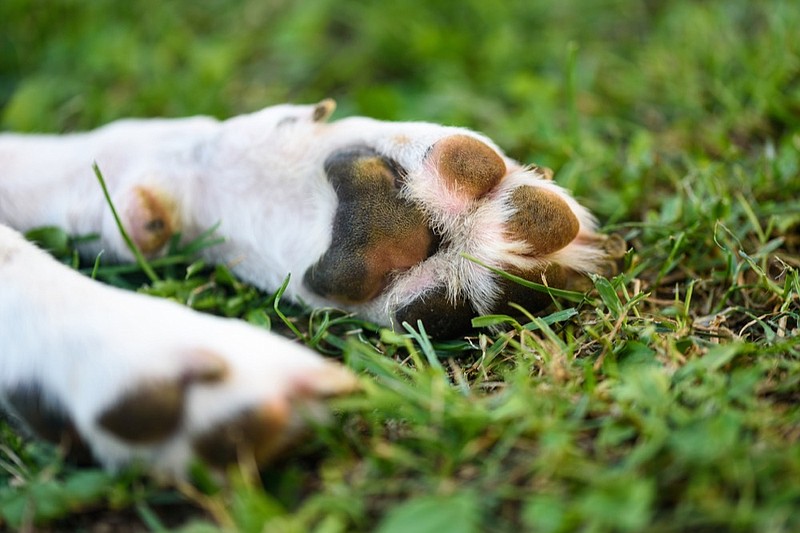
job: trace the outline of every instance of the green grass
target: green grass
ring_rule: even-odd
[[[372,3],[353,0],[155,2],[3,0],[0,4],[0,116],[4,130],[61,131],[92,127],[122,116],[209,114],[223,117],[283,101],[312,102],[331,95],[340,102],[338,115],[365,114],[388,119],[419,119],[470,126],[485,132],[518,159],[554,167],[557,181],[573,190],[630,248],[618,277],[597,280],[582,301],[561,300],[551,314],[521,322],[506,320],[504,334],[477,328],[470,338],[433,344],[418,330],[396,335],[342,314],[296,309],[233,279],[224,268],[208,269],[184,249],[153,265],[161,282],[151,283],[136,267],[80,264],[71,257],[68,237],[49,232],[62,257],[102,280],[184,301],[197,309],[247,320],[291,335],[297,329],[308,344],[363,373],[364,394],[337,402],[337,425],[322,429],[291,458],[257,475],[244,466],[232,470],[228,486],[213,485],[199,469],[195,486],[166,490],[132,471],[116,477],[62,463],[57,449],[23,439],[0,425],[0,522],[11,528],[89,529],[94,525],[133,523],[150,530],[184,527],[186,531],[401,531],[674,532],[685,531],[800,532],[800,37],[800,6],[790,0],[498,2],[394,0]]]

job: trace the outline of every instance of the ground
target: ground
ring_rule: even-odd
[[[546,314],[518,322],[505,317],[480,317],[471,337],[435,343],[414,326],[403,336],[334,312],[309,313],[235,281],[224,268],[209,269],[183,249],[154,264],[155,282],[134,268],[100,265],[95,274],[104,281],[181,300],[200,310],[233,316],[292,335],[363,374],[364,394],[336,403],[337,425],[323,430],[286,460],[257,474],[245,464],[232,468],[227,486],[213,483],[198,466],[194,485],[166,489],[133,471],[114,476],[62,462],[58,449],[28,440],[0,423],[0,526],[31,531],[131,530],[238,531],[541,531],[731,531],[788,532],[800,530],[800,274],[800,6],[790,0],[529,2],[387,0],[376,4],[353,0],[156,2],[4,0],[0,5],[0,118],[3,130],[60,132],[92,127],[122,116],[232,115],[282,101],[313,102],[329,96],[339,100],[338,116],[363,114],[385,119],[424,120],[468,126],[483,131],[520,161],[553,167],[556,181],[569,188],[600,217],[604,232],[621,235],[629,248],[617,277],[596,279],[587,294],[565,294]],[[52,230],[38,236],[70,263],[70,239]],[[503,333],[490,333],[489,324],[502,325]],[[73,263],[89,273],[94,265]]]

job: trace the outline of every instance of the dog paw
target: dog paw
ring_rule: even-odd
[[[8,282],[0,299],[0,337],[4,339],[0,378],[0,401],[38,435],[64,445],[80,459],[92,458],[111,469],[138,462],[156,472],[181,477],[195,457],[220,468],[250,453],[259,463],[266,462],[301,437],[309,421],[325,419],[325,399],[355,390],[357,379],[345,368],[296,343],[238,321],[199,314],[174,303],[97,284],[63,266],[0,226],[0,257],[9,256],[0,266]]]
[[[260,464],[267,462],[299,439],[309,421],[325,420],[325,399],[355,390],[357,381],[349,371],[281,338],[260,333],[245,325],[215,321],[194,323],[179,342],[166,342],[141,331],[147,345],[138,340],[125,346],[106,347],[98,358],[84,352],[71,372],[69,384],[46,372],[29,381],[21,381],[6,389],[5,401],[37,435],[65,445],[79,459],[93,458],[110,469],[137,462],[156,472],[181,477],[196,457],[214,467],[224,467],[247,453]],[[205,343],[206,332],[215,339]]]
[[[142,375],[125,379],[124,387],[89,418],[92,422],[85,434],[91,438],[93,450],[101,461],[112,466],[134,460],[154,465],[158,470],[180,475],[192,458],[197,457],[214,467],[225,467],[243,454],[251,455],[259,465],[267,462],[300,438],[308,421],[322,422],[326,413],[323,403],[327,398],[351,392],[357,386],[354,377],[341,366],[327,361],[292,342],[256,331],[242,324],[225,321],[221,324],[205,324],[204,329],[225,342],[199,344],[203,336],[195,328],[190,348],[171,349],[160,356],[178,360],[167,373],[160,375],[150,368],[142,369]]]
[[[338,150],[325,162],[325,170],[339,200],[329,250],[305,273],[304,284],[314,292],[381,322],[401,323],[421,320],[430,334],[446,338],[469,331],[472,317],[490,313],[515,313],[512,303],[535,313],[553,302],[549,294],[529,289],[495,274],[487,266],[554,288],[569,288],[587,272],[596,272],[608,255],[591,214],[551,180],[547,170],[522,166],[504,156],[490,141],[470,132],[443,128],[430,134],[427,130],[414,142],[413,132],[386,136],[381,142]]]
[[[64,445],[80,459],[93,458],[110,469],[137,462],[155,471],[178,477],[185,475],[187,466],[197,457],[213,467],[224,467],[247,453],[260,464],[270,460],[300,438],[309,421],[325,421],[325,399],[353,391],[358,383],[349,371],[291,342],[232,321],[201,316],[182,317],[184,309],[177,307],[166,312],[162,306],[147,306],[171,324],[167,329],[151,325],[150,331],[136,331],[137,339],[124,338],[113,326],[115,341],[103,345],[98,337],[76,359],[68,377],[47,372],[5,388],[5,401],[37,435]],[[148,320],[139,320],[137,328],[147,325]],[[102,337],[104,332],[95,331],[93,336]],[[85,353],[96,348],[102,352]]]

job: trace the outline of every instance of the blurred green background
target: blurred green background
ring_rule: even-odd
[[[584,1],[386,0],[378,3],[359,0],[233,0],[161,1],[3,0],[0,4],[0,116],[5,130],[59,132],[89,128],[124,116],[173,116],[204,114],[225,117],[281,102],[310,102],[333,96],[340,104],[338,116],[361,114],[392,120],[425,120],[472,127],[489,134],[515,158],[556,168],[559,181],[574,190],[608,221],[641,216],[650,203],[641,186],[631,186],[631,174],[656,157],[680,159],[687,152],[713,158],[729,156],[797,130],[800,120],[800,10],[795,1],[700,1],[612,0]]]

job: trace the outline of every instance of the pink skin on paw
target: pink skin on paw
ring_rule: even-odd
[[[428,189],[429,197],[434,198],[437,210],[442,215],[448,217],[456,217],[468,209],[474,202],[474,198],[465,195],[455,194],[445,185],[438,172],[436,161],[430,158],[423,165],[422,181],[424,181]]]

